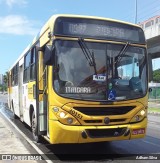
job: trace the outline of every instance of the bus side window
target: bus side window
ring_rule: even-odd
[[[31,80],[35,80],[35,56],[36,52],[35,54],[35,49],[34,47],[31,51],[31,59],[30,72],[30,78]]]
[[[23,82],[25,83],[29,81],[30,79],[30,52],[27,52],[29,53],[25,56],[24,61],[24,75]]]
[[[14,75],[15,85],[18,85],[18,74],[19,68],[18,63],[15,67],[15,71]]]
[[[12,72],[11,75],[11,85],[14,86],[14,67],[11,72]]]

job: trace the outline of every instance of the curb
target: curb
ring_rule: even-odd
[[[148,114],[160,116],[160,113],[158,112],[148,112]]]

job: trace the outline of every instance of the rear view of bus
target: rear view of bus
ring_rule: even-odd
[[[68,143],[82,143],[106,141],[135,139],[144,137],[146,133],[147,121],[148,89],[148,81],[147,58],[146,43],[143,30],[136,25],[109,19],[96,17],[69,15],[57,15],[52,17],[44,27],[43,37],[39,37],[39,50],[36,51],[36,62],[37,72],[35,91],[36,108],[34,110],[37,123],[35,127],[38,131],[33,134],[37,136],[43,135],[51,144]]]

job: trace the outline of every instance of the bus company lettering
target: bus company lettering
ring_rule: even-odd
[[[85,94],[91,93],[91,88],[89,87],[65,87],[65,93],[87,93]]]

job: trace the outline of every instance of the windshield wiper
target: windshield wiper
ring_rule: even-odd
[[[120,61],[122,57],[125,53],[130,43],[128,41],[121,50],[117,56],[118,56],[118,57],[115,62],[115,64]]]
[[[89,65],[94,67],[95,74],[97,75],[96,63],[95,62],[94,52],[93,51],[91,52],[87,46],[85,42],[82,38],[79,38],[78,41],[79,44],[82,50],[82,51],[86,58],[89,63]]]

